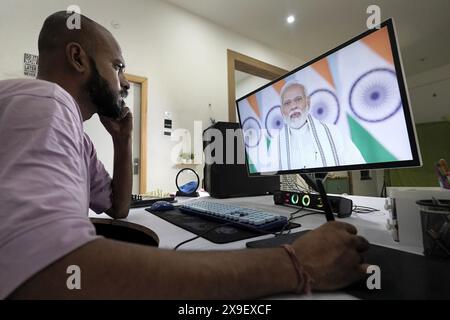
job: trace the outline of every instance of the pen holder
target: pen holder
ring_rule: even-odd
[[[441,257],[450,259],[450,200],[421,200],[416,202],[419,206],[422,228],[423,239],[424,255],[428,256]]]

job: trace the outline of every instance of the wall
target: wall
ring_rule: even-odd
[[[369,180],[361,180],[360,178],[361,176],[360,171],[352,171],[352,186],[354,195],[367,196],[380,196],[384,181],[384,170],[369,170],[371,179]]]
[[[76,4],[81,7],[82,13],[92,18],[110,30],[121,45],[127,65],[127,72],[149,78],[148,147],[148,190],[160,188],[166,191],[174,191],[174,179],[178,169],[170,161],[172,147],[178,144],[163,134],[163,118],[165,110],[172,112],[173,124],[174,128],[186,128],[193,131],[195,119],[203,122],[203,128],[209,125],[209,103],[217,121],[227,121],[227,48],[286,69],[292,69],[302,63],[299,59],[278,52],[254,41],[221,28],[206,20],[186,12],[172,5],[156,0],[108,1],[104,0],[98,1],[78,0]],[[37,54],[37,38],[44,19],[53,12],[66,9],[73,1],[57,1],[45,0],[39,1],[7,0],[2,2],[0,9],[0,38],[4,44],[0,53],[0,79],[22,77],[23,52],[27,52]],[[120,28],[116,29],[111,26],[111,19],[120,22]],[[203,171],[199,165],[198,172]],[[14,37],[10,36],[14,29]]]
[[[407,79],[412,107],[416,123],[438,122],[450,116],[450,64],[449,64],[429,70],[425,72],[410,76]]]
[[[253,91],[262,86],[270,82],[270,80],[251,75],[249,75],[249,76],[236,83],[236,99],[238,99]]]
[[[449,120],[450,114],[450,63],[427,71],[422,73],[411,75],[406,79],[415,123],[426,123],[442,121],[444,118]],[[360,172],[354,171],[352,179],[354,194],[360,195],[375,196],[380,195],[384,180],[384,170],[371,170],[372,180],[360,180]],[[407,171],[413,169],[401,169]]]

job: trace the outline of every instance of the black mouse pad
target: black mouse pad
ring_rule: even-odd
[[[364,261],[370,264],[376,265],[380,267],[380,280],[381,288],[369,290],[367,287],[367,278],[343,290],[343,291],[361,299],[450,299],[450,260],[422,256],[377,245],[371,244],[370,249],[363,254]],[[253,248],[260,248],[275,247],[285,244],[291,244],[296,238],[300,237],[308,231],[302,231],[278,237],[248,242],[246,247]]]
[[[229,225],[218,227],[206,233],[206,231],[224,223],[222,223],[183,213],[177,209],[163,212],[154,212],[147,208],[145,210],[175,225],[204,238],[214,243],[221,244],[257,237],[263,234],[249,230],[243,229]],[[288,229],[299,227],[300,225],[296,223],[290,223],[285,230],[290,230]]]

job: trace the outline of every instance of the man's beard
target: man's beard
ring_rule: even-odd
[[[300,109],[293,109],[285,119],[288,126],[293,129],[299,129],[305,124],[307,119],[308,111],[307,109],[302,112]]]
[[[92,102],[97,108],[97,113],[102,116],[104,116],[115,119],[119,119],[121,117],[125,104],[124,99],[128,94],[126,90],[121,90],[118,92],[114,92],[110,87],[105,79],[99,74],[95,61],[91,58],[89,58],[92,72],[91,76],[87,84],[87,89],[89,93],[90,98]]]

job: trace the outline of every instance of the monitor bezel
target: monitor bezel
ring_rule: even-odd
[[[248,176],[265,176],[270,175],[293,174],[328,172],[381,169],[390,169],[410,167],[420,167],[422,162],[413,115],[406,82],[396,30],[393,19],[389,18],[380,24],[380,28],[387,27],[392,52],[396,71],[406,124],[413,160],[407,160],[371,163],[352,165],[322,167],[287,170],[281,170],[269,172],[250,172],[248,160],[247,148],[244,143],[246,168]],[[375,28],[366,31],[356,36],[336,47],[313,59],[249,93],[235,101],[239,120],[239,126],[242,123],[239,110],[239,102],[270,86],[294,73],[295,73],[355,42],[379,30]]]

